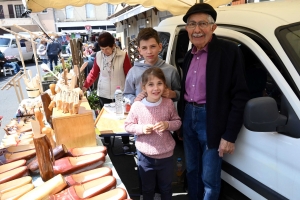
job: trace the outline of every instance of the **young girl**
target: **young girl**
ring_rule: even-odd
[[[173,174],[173,151],[175,146],[175,142],[171,135],[170,131],[174,131],[180,128],[181,124],[180,118],[171,99],[162,98],[162,94],[166,88],[166,82],[165,77],[161,69],[157,67],[150,67],[142,75],[142,89],[147,95],[143,100],[134,102],[125,122],[125,130],[138,136],[135,144],[138,150],[139,166],[139,171],[142,183],[143,197],[144,200],[153,200],[155,191],[155,185],[157,183],[161,193],[161,200],[172,199],[172,186],[171,186]]]

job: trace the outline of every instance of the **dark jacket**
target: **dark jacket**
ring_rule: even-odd
[[[57,55],[61,52],[62,46],[61,48],[61,44],[56,41],[52,41],[54,42],[51,42],[47,44],[47,49],[46,47],[47,51],[47,55],[49,56],[50,55]]]
[[[244,75],[244,66],[243,55],[236,44],[218,38],[214,34],[211,41],[208,45],[208,54],[206,70],[206,98],[207,120],[207,136],[208,148],[218,148],[221,138],[233,143],[234,143],[241,128],[243,123],[243,114],[245,105],[249,97],[248,91]],[[184,99],[186,78],[193,55],[190,49],[184,58],[182,87],[180,101],[178,105],[178,111],[181,118],[183,121],[184,108],[186,103]],[[182,130],[183,136],[184,138],[184,130]]]

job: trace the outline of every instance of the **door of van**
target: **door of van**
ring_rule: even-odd
[[[24,60],[31,60],[33,55],[32,46],[31,48],[31,43],[24,39],[21,39],[20,42],[21,49],[22,55]],[[20,60],[21,60],[19,51],[17,46],[16,41],[15,39],[12,39],[13,53],[15,55],[12,55],[16,57]]]
[[[281,120],[282,126],[272,129],[264,129],[269,131],[267,132],[263,131],[259,132],[249,130],[243,126],[236,142],[236,148],[233,155],[225,155],[222,170],[222,179],[240,191],[245,195],[252,199],[299,199],[300,195],[300,161],[299,157],[300,147],[300,119],[300,106],[298,90],[292,82],[299,80],[292,80],[280,59],[287,55],[282,55],[278,56],[276,52],[269,42],[260,42],[257,37],[252,37],[243,33],[219,27],[215,31],[217,37],[232,41],[237,44],[243,53],[245,60],[245,76],[252,100],[271,100],[270,102],[274,104],[272,109],[278,111],[277,114]],[[263,114],[267,112],[269,104],[263,104],[265,105],[260,112]],[[256,121],[258,125],[263,124],[265,121],[259,121],[260,116],[257,116]],[[284,126],[289,124],[292,126],[288,130],[284,131]]]
[[[182,76],[182,65],[184,57],[188,50],[190,44],[187,32],[184,25],[173,25],[171,26],[159,27],[155,27],[155,28],[158,32],[163,48],[160,54],[161,58],[165,60],[168,63],[177,68],[178,71],[180,75],[181,78]]]

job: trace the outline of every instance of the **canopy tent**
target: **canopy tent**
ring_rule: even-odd
[[[22,0],[23,3],[26,9],[34,13],[43,11],[47,8],[52,8],[61,9],[67,6],[71,6],[80,7],[86,4],[90,4],[99,5],[104,3],[108,3],[116,5],[117,4],[125,3],[129,5],[135,5],[139,4],[145,7],[156,7],[160,11],[169,11],[174,15],[178,15],[185,14],[188,9],[194,4],[200,0],[110,0],[109,2],[106,0],[71,0],[67,1],[57,0]],[[229,3],[233,0],[203,0],[203,2],[208,3],[214,7],[218,7]]]

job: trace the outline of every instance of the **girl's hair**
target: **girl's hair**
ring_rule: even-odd
[[[115,43],[115,38],[108,32],[104,32],[103,34],[102,32],[98,38],[98,45],[101,47],[113,47],[113,46]]]
[[[142,87],[144,87],[147,83],[151,77],[151,76],[156,77],[161,80],[162,80],[165,85],[166,85],[166,80],[163,72],[160,68],[156,67],[151,67],[149,68],[145,71],[144,72],[142,75]]]

